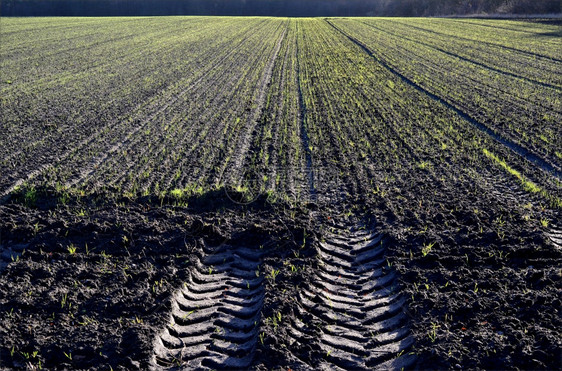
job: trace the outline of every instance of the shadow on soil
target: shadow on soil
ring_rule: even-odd
[[[184,281],[194,253],[203,246],[215,246],[225,244],[258,248],[267,245],[267,255],[262,268],[264,272],[279,271],[284,258],[297,249],[303,265],[309,254],[305,236],[310,233],[309,209],[272,201],[264,195],[257,196],[250,204],[238,203],[237,199],[246,202],[246,195],[219,191],[185,197],[167,197],[111,198],[103,194],[80,195],[60,192],[50,189],[33,188],[17,191],[0,208],[0,250],[4,264],[0,265],[0,368],[31,369],[41,367],[51,369],[147,369],[152,356],[154,337],[168,319],[172,294]],[[268,299],[263,311],[271,311],[275,302]]]
[[[248,196],[220,190],[200,195],[165,197],[113,198],[105,194],[83,195],[57,192],[52,189],[21,189],[0,206],[0,339],[0,368],[95,369],[148,369],[155,337],[169,319],[172,295],[185,280],[192,256],[204,247],[224,244],[266,249],[260,268],[265,280],[261,327],[268,336],[258,342],[253,368],[261,370],[294,365],[294,356],[286,350],[292,340],[279,323],[293,323],[299,314],[294,311],[300,288],[314,277],[317,264],[314,243],[324,237],[320,223],[344,212],[373,216],[379,231],[386,234],[388,242],[388,262],[400,275],[400,283],[408,302],[419,368],[545,369],[557,369],[560,365],[560,316],[562,279],[558,265],[562,252],[546,240],[536,221],[526,218],[527,209],[521,210],[482,195],[460,198],[398,185],[383,199],[366,202],[356,209],[321,207],[274,202],[266,195],[259,195],[248,204]],[[316,363],[319,353],[308,344],[302,344],[297,353]],[[426,195],[422,205],[419,195]]]

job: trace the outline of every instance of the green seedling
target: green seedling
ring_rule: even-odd
[[[436,324],[438,323],[432,323],[432,329],[428,334],[431,341],[431,342],[435,342],[437,338],[437,328],[440,327]]]
[[[67,249],[70,255],[74,255],[76,253],[77,247],[72,244],[67,248]]]
[[[428,255],[432,248],[435,244],[436,243],[431,243],[424,245],[424,247],[422,249],[422,256],[424,257]]]

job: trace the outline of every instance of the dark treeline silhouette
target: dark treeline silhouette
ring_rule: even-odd
[[[237,16],[241,15],[254,16],[421,16],[484,14],[544,14],[561,13],[561,0],[0,0],[0,16],[113,16],[156,15],[225,15]]]

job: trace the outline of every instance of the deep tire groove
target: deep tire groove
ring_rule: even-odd
[[[405,83],[443,105],[447,108],[453,111],[460,117],[496,141],[531,163],[533,163],[541,169],[559,180],[562,180],[562,171],[554,165],[520,145],[505,138],[500,135],[493,130],[450,103],[441,97],[429,91],[413,81],[395,69],[379,57],[374,54],[368,47],[355,38],[346,33],[326,19],[325,21],[338,32],[358,46],[368,55],[374,59],[390,72],[399,78]]]
[[[562,250],[562,226],[553,225],[550,229],[550,232],[548,233],[548,237],[553,244],[553,245]]]
[[[153,368],[192,369],[208,368],[217,369],[246,369],[251,365],[256,346],[261,312],[264,296],[263,279],[259,274],[260,253],[251,249],[231,246],[219,246],[221,247],[195,255],[192,268],[188,273],[188,278],[181,289],[177,291],[172,299],[172,309],[168,325],[157,337],[154,346]]]
[[[294,338],[293,347],[312,344],[317,351],[317,356],[322,359],[319,369],[399,369],[413,364],[415,357],[408,352],[414,341],[407,323],[408,319],[404,312],[405,299],[398,291],[395,272],[387,266],[387,262],[384,256],[384,239],[382,235],[350,228],[338,228],[336,233],[326,233],[326,240],[319,243],[317,249],[318,268],[315,276],[309,285],[300,291],[296,309],[297,319],[291,323],[288,333]],[[305,360],[293,353],[298,359],[310,365],[310,360]]]

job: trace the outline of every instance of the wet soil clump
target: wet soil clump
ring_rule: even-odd
[[[397,271],[400,290],[407,300],[406,309],[415,343],[411,351],[417,356],[416,368],[556,369],[560,367],[561,332],[560,299],[562,291],[561,250],[547,239],[546,228],[539,228],[521,212],[480,195],[472,201],[467,195],[459,205],[448,202],[446,194],[420,203],[414,186],[411,195],[389,193],[384,200],[355,200],[361,207],[319,207],[315,204],[299,205],[272,202],[263,196],[251,203],[237,202],[236,198],[219,192],[182,200],[150,198],[112,199],[103,195],[63,196],[52,190],[39,190],[31,200],[22,191],[0,206],[0,241],[3,263],[0,274],[0,367],[11,369],[37,368],[58,369],[149,369],[154,353],[154,339],[168,321],[173,294],[186,279],[194,252],[204,246],[243,245],[265,250],[260,268],[265,292],[261,313],[260,332],[252,369],[299,369],[299,359],[308,359],[312,368],[326,357],[310,344],[296,343],[285,325],[302,317],[295,303],[303,286],[312,281],[318,269],[316,244],[326,236],[322,225],[335,218],[358,218],[386,235],[388,265]]]

